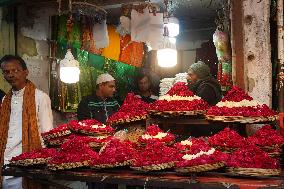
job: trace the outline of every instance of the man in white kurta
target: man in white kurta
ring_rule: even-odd
[[[24,86],[21,90],[17,90],[13,88],[12,93],[11,106],[11,110],[7,141],[6,148],[4,154],[4,164],[8,164],[10,159],[15,156],[21,155],[22,151],[22,117],[23,99],[25,88]],[[36,112],[38,127],[39,134],[48,131],[53,128],[53,120],[51,106],[51,102],[49,96],[40,90],[36,89],[35,94]],[[5,61],[1,61],[1,67],[5,77],[5,75],[11,74],[11,72],[18,72],[15,70],[19,69],[15,63],[19,62],[18,66],[25,68],[19,61],[23,61],[18,59],[18,57],[14,57],[12,56]],[[3,180],[3,189],[22,189],[22,178],[10,177],[6,176]],[[2,64],[10,64],[17,67],[12,69],[8,68],[7,69],[10,73],[4,71]],[[43,145],[43,141],[41,137],[42,146]],[[9,83],[13,86],[14,83]]]

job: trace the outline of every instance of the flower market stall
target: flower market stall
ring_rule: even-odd
[[[40,183],[57,188],[69,188],[56,181],[77,181],[91,183],[139,186],[146,188],[238,188],[242,189],[273,188],[284,188],[284,137],[276,128],[277,122],[283,122],[276,111],[272,110],[269,105],[260,102],[251,96],[243,89],[233,85],[232,76],[232,61],[229,31],[221,31],[220,26],[214,27],[213,45],[217,61],[211,68],[209,58],[206,63],[197,61],[202,54],[201,49],[197,55],[195,62],[206,66],[205,77],[196,81],[207,80],[219,82],[220,90],[212,84],[218,103],[211,103],[200,95],[190,85],[195,83],[191,79],[194,71],[187,62],[182,70],[178,68],[174,78],[164,77],[160,82],[160,96],[151,103],[146,103],[136,91],[137,86],[136,78],[142,70],[148,72],[157,71],[152,67],[161,66],[161,76],[164,69],[178,67],[178,52],[176,42],[179,31],[178,21],[173,15],[171,9],[175,4],[171,0],[158,3],[145,2],[122,5],[118,23],[111,23],[107,14],[107,5],[101,7],[94,4],[70,0],[66,10],[63,1],[58,0],[58,15],[51,16],[50,65],[50,96],[53,109],[65,114],[71,113],[72,118],[50,130],[40,134],[44,148],[17,154],[1,170],[2,176],[26,177]],[[113,82],[112,95],[98,96],[101,101],[83,104],[80,112],[79,103],[84,97],[92,95],[109,82]],[[76,113],[84,112],[89,106],[93,107],[89,118],[76,118]],[[247,136],[246,129],[254,124],[263,124],[253,135]],[[216,66],[217,79],[213,78],[209,70]],[[188,130],[201,129],[209,132],[197,134]],[[106,104],[117,109],[109,114]],[[146,60],[149,54],[153,55],[155,61]],[[102,121],[92,115],[105,115]],[[114,98],[116,102],[107,102],[107,98]],[[105,76],[98,83],[98,76],[103,74]],[[218,128],[217,132],[211,132],[211,128]],[[104,107],[103,112],[97,107]],[[151,48],[154,52],[148,53]]]
[[[108,125],[102,124],[95,120],[71,121],[41,135],[48,148],[21,154],[11,159],[10,164],[3,166],[3,175],[26,176],[39,181],[48,181],[54,178],[66,180],[87,181],[116,184],[137,185],[149,187],[186,188],[190,187],[225,188],[229,187],[268,188],[278,188],[283,186],[283,179],[281,175],[281,158],[283,158],[282,150],[284,143],[284,138],[270,125],[264,126],[253,135],[248,137],[241,136],[237,131],[228,127],[216,134],[208,137],[201,137],[187,136],[188,138],[180,141],[172,132],[163,130],[156,124],[147,125],[145,130],[136,135],[137,139],[133,140],[133,135],[129,135],[125,130],[115,131],[111,125],[129,123],[133,117],[145,119],[144,115],[153,114],[152,108],[156,108],[155,114],[161,112],[160,116],[165,116],[168,120],[182,117],[187,120],[187,124],[196,123],[201,123],[205,124],[214,121],[229,123],[227,122],[237,122],[241,124],[253,122],[271,122],[277,120],[277,114],[264,105],[260,105],[239,88],[233,87],[219,104],[210,108],[196,97],[181,83],[176,83],[166,95],[161,97],[157,103],[145,107],[146,111],[133,111],[128,115],[128,109],[134,108],[130,104],[141,103],[139,98],[134,98],[133,93],[128,95],[119,113],[109,120]],[[198,109],[204,110],[202,115],[198,110],[196,113],[184,114],[184,111]],[[243,115],[244,120],[237,114],[237,108],[248,113]],[[255,106],[246,107],[244,101],[248,101]],[[220,110],[225,118],[220,120],[219,114]],[[159,101],[163,102],[160,109]],[[172,108],[172,103],[178,104]],[[164,115],[164,110],[170,111]],[[214,115],[218,116],[218,119],[214,119]]]

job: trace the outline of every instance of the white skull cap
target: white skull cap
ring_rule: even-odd
[[[99,75],[96,81],[96,83],[97,85],[102,83],[111,81],[115,81],[115,79],[109,74],[108,73],[104,73],[104,74]]]

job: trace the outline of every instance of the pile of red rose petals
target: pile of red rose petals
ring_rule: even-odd
[[[175,139],[175,136],[172,134],[168,132],[165,132],[158,127],[158,125],[151,125],[147,127],[146,130],[145,134],[139,137],[138,140],[140,143],[157,142],[169,143],[173,143]]]
[[[284,137],[280,135],[280,133],[273,129],[270,125],[266,125],[261,128],[253,135],[249,137],[248,138],[247,140],[250,144],[255,145],[262,147],[266,147],[281,146],[284,144]]]
[[[69,129],[68,124],[62,124],[57,127],[47,132],[41,134],[42,138],[46,141],[48,141],[48,140],[60,137],[67,136],[71,134],[71,130]]]
[[[195,99],[190,101],[186,100],[174,100],[170,101],[164,100],[158,100],[152,104],[150,106],[150,110],[155,111],[161,112],[170,111],[186,111],[203,110],[207,110],[209,107],[208,103],[202,99]],[[186,84],[187,83],[179,82],[173,86],[167,94],[167,95],[174,96],[189,97],[193,97],[194,95],[192,91],[191,92]]]
[[[235,107],[231,108],[225,107],[220,107],[214,106],[209,109],[207,113],[207,115],[224,116],[234,116],[253,117],[265,117],[274,116],[277,114],[272,110],[265,104],[264,105],[260,105],[253,107]]]
[[[91,163],[91,167],[97,168],[114,167],[121,165],[125,162],[131,163],[130,162],[137,156],[137,152],[135,148],[134,144],[129,141],[122,141],[118,139],[114,138],[113,139],[106,143],[102,148],[100,152],[99,153],[99,159],[94,161]]]
[[[157,165],[174,162],[178,160],[182,154],[178,153],[178,150],[172,147],[169,147],[160,142],[149,142],[151,143],[147,143],[146,147],[140,150],[139,149],[138,155],[134,162],[132,166],[134,167],[138,167],[149,166]]]
[[[231,167],[242,168],[251,168],[270,169],[278,169],[279,167],[279,162],[276,160],[272,158],[265,152],[256,146],[251,145],[249,146],[245,146],[231,154],[230,157],[227,162],[227,166]]]
[[[62,145],[61,146],[59,153],[52,158],[48,163],[48,165],[49,169],[54,170],[58,170],[71,169],[86,166],[88,166],[90,161],[95,161],[99,159],[98,153],[92,150],[87,141],[83,138],[74,137],[74,138],[69,140]]]
[[[176,95],[177,96],[184,96],[182,97],[192,96],[193,98],[194,94],[192,91],[190,91],[186,83],[182,82],[179,82],[173,85],[173,87],[165,94],[172,96]]]
[[[92,119],[87,120],[79,121],[74,120],[70,121],[68,125],[73,132],[89,135],[106,135],[113,134],[114,130],[111,126],[102,124],[96,120]]]
[[[176,167],[180,168],[185,167],[191,167],[195,166],[211,164],[209,165],[226,162],[228,158],[228,155],[217,150],[213,148],[210,148],[206,150],[202,150],[197,153],[193,153],[187,152],[180,160],[176,165]],[[211,149],[212,154],[203,154],[202,156],[203,151],[205,153],[210,152]],[[200,153],[202,155],[197,155]],[[189,157],[189,159],[185,159],[188,157]]]
[[[208,141],[211,146],[218,148],[223,148],[221,147],[230,148],[240,148],[247,144],[246,143],[245,138],[239,135],[235,130],[231,130],[231,129],[227,127],[222,131],[210,137],[209,137]]]
[[[195,149],[195,147],[200,146],[206,146],[206,143],[204,139],[202,138],[192,138],[185,140],[177,143],[173,146],[181,152],[186,152],[190,150],[191,148]]]
[[[267,117],[274,116],[277,114],[266,105],[265,104],[261,105],[254,106],[238,107],[218,107],[217,105],[212,107],[207,111],[207,115],[214,116],[233,116],[254,117]],[[234,102],[239,102],[243,100],[253,101],[252,100],[254,99],[251,97],[241,89],[238,87],[234,86],[227,94],[222,100],[222,102],[227,102],[225,101]]]
[[[222,102],[229,101],[239,102],[243,100],[248,100],[250,101],[254,99],[250,96],[240,88],[236,86],[233,86],[230,91],[228,91],[224,98],[223,97]]]
[[[44,158],[42,159],[50,158],[56,155],[59,152],[54,148],[41,148],[43,149],[34,150],[30,152],[25,152],[21,154],[18,156],[12,158],[11,161],[16,161],[30,159]]]
[[[127,122],[139,120],[144,119],[146,119],[147,113],[148,115],[147,111],[149,107],[149,104],[143,101],[133,93],[129,93],[126,97],[123,103],[118,112],[117,112],[110,117],[107,121],[110,124],[118,122]]]

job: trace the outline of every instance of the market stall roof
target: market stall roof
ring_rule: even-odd
[[[172,14],[179,19],[182,31],[186,31],[194,29],[207,28],[211,28],[215,27],[215,19],[217,15],[216,10],[221,9],[223,5],[225,0],[178,0],[172,0],[169,5],[169,9]],[[108,14],[108,19],[110,23],[117,24],[119,20],[119,16],[121,15],[121,6],[125,4],[137,3],[144,2],[149,2],[145,0],[87,0],[86,2],[94,4],[99,6],[107,10]],[[41,6],[52,6],[57,9],[58,4],[57,0],[0,0],[0,6],[15,4],[15,3],[24,5]],[[161,7],[161,9],[164,9],[164,0],[151,0],[151,3],[154,3]],[[62,0],[62,7],[68,7],[68,0]],[[76,2],[81,0],[72,0],[72,2]]]

